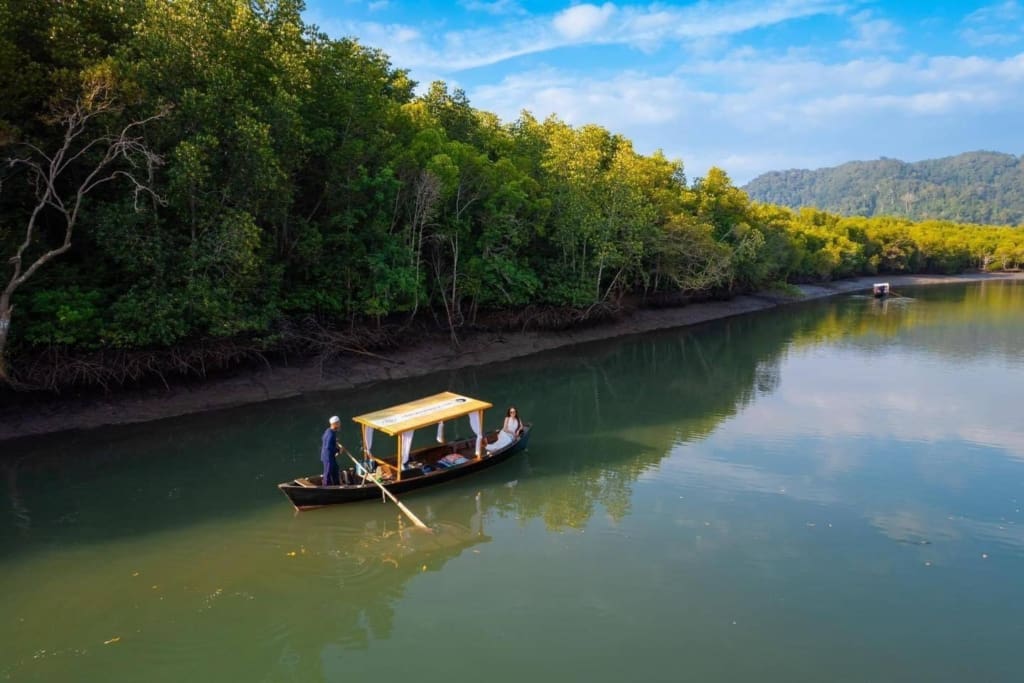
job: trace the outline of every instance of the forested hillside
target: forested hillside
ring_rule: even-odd
[[[881,215],[903,216],[917,220],[937,219],[984,224],[1004,224],[1019,225],[1024,223],[1024,158],[995,152],[976,151],[950,157],[910,163],[884,158],[874,161],[856,161],[832,168],[772,172],[760,175],[744,187],[753,200],[796,208],[811,207],[848,215],[874,216]]]
[[[421,88],[378,50],[348,39],[334,41],[303,22],[298,0],[9,0],[0,6],[0,228],[0,377],[37,385],[114,384],[176,373],[195,373],[280,352],[293,357],[382,342],[388,331],[417,320],[447,329],[453,341],[489,312],[511,313],[520,328],[541,310],[569,321],[616,311],[625,297],[702,292],[723,295],[788,281],[824,280],[861,273],[1015,267],[1024,261],[1024,231],[885,219],[865,220],[754,203],[719,168],[689,182],[680,161],[638,153],[626,138],[597,126],[573,127],[555,117],[539,121],[527,113],[510,123],[472,107],[463,93],[438,82]]]

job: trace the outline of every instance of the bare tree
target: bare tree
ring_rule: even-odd
[[[147,147],[142,137],[142,128],[147,123],[166,116],[170,109],[164,108],[151,116],[133,121],[112,132],[96,131],[101,118],[121,111],[108,84],[100,81],[90,85],[75,102],[57,111],[51,120],[63,130],[63,136],[56,150],[50,154],[30,143],[19,144],[26,154],[7,158],[4,164],[9,169],[24,169],[33,192],[34,204],[25,226],[24,238],[8,261],[11,265],[10,278],[0,294],[0,382],[11,384],[5,354],[14,306],[12,301],[13,293],[47,263],[70,249],[84,199],[98,187],[122,177],[131,185],[137,207],[140,195],[145,194],[160,202],[152,187],[153,172],[163,160]],[[40,223],[51,220],[63,228],[63,240],[58,246],[47,249],[41,246]],[[45,249],[33,259],[25,253]]]
[[[414,268],[414,283],[415,289],[413,310],[410,316],[415,316],[419,306],[419,282],[423,248],[426,227],[431,223],[438,209],[438,203],[441,196],[441,181],[436,175],[428,170],[423,170],[419,175],[415,184],[415,197],[413,218],[410,227],[410,252],[412,264]]]

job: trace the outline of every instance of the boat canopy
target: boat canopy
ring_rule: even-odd
[[[416,430],[426,426],[479,412],[492,407],[491,403],[449,392],[441,393],[352,418],[357,423],[392,436]]]

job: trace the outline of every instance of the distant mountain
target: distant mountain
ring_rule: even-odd
[[[797,208],[807,206],[847,215],[898,215],[916,219],[940,219],[972,223],[1017,225],[1024,223],[1024,158],[996,152],[976,151],[945,158],[909,163],[883,157],[879,160],[850,162],[836,167],[813,170],[791,170],[765,173],[754,179],[743,188],[753,200]]]

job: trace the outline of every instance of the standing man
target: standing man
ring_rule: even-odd
[[[337,442],[336,433],[340,427],[340,417],[332,416],[329,421],[329,428],[323,433],[322,440],[321,459],[323,466],[322,486],[340,485],[340,474],[337,456],[341,447]]]

